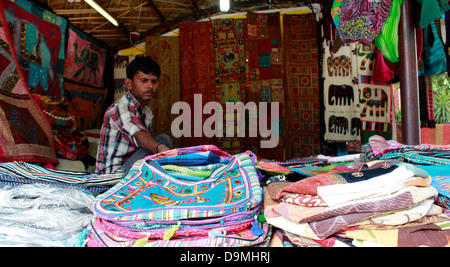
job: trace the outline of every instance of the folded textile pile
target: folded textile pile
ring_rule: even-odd
[[[435,199],[435,204],[441,207],[444,213],[448,216],[450,216],[450,165],[418,165],[417,167],[426,171],[432,178],[432,186],[436,188],[439,194]]]
[[[14,162],[0,163],[0,186],[8,185],[15,186],[27,184],[43,184],[59,186],[59,187],[74,188],[88,191],[95,194],[104,193],[120,181],[125,175],[125,173],[118,171],[114,173],[101,175],[99,174],[92,174],[81,172],[65,171],[48,169],[37,165],[25,162],[15,161]]]
[[[206,145],[194,147],[176,149],[148,157],[135,163],[124,179],[111,189],[97,198],[94,208],[94,217],[88,227],[87,246],[185,246],[189,247],[246,246],[267,245],[271,234],[271,228],[268,224],[258,222],[262,201],[262,190],[260,186],[258,172],[255,166],[255,156],[249,152],[231,156],[215,147]]]
[[[378,160],[388,160],[393,159],[420,165],[450,165],[450,145],[437,145],[431,144],[409,145],[401,144],[393,140],[387,141],[381,136],[375,135],[369,138],[369,143],[364,148],[364,152],[361,156],[361,159],[365,161]]]
[[[431,185],[432,179],[427,172],[411,164],[403,163],[391,165],[384,163],[377,168],[372,168],[367,170],[344,173],[328,173],[306,178],[297,182],[291,182],[269,181],[264,200],[264,211],[267,222],[275,227],[284,231],[290,239],[298,245],[345,246],[379,245],[396,246],[416,246],[420,245],[435,246],[449,245],[445,236],[450,235],[450,220],[434,202],[434,198],[438,196],[437,190]],[[387,241],[384,237],[391,237]],[[373,234],[376,229],[377,234]]]
[[[0,246],[18,246],[23,247],[27,246],[34,247],[38,246],[55,247],[64,247],[81,246],[83,242],[79,238],[92,218],[93,214],[92,208],[96,198],[88,192],[80,190],[67,188],[63,188],[52,185],[36,184],[26,184],[17,186],[4,186],[0,192]]]

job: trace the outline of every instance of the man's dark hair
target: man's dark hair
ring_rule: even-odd
[[[144,57],[136,57],[127,67],[126,72],[127,78],[132,79],[137,72],[140,71],[146,74],[152,74],[158,77],[159,79],[161,72],[161,70],[159,64],[148,56]]]

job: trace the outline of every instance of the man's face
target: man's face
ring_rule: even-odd
[[[138,71],[135,75],[132,80],[126,78],[125,83],[130,92],[136,99],[141,105],[147,105],[152,99],[156,94],[159,87],[159,81],[157,76],[152,74],[146,74],[140,71]]]

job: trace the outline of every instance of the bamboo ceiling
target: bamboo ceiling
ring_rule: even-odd
[[[130,32],[139,32],[141,38],[148,35],[159,35],[177,28],[180,23],[196,21],[220,13],[219,6],[219,0],[109,0],[95,0],[99,3],[114,17],[120,22],[119,28],[113,25],[82,0],[36,0],[57,14],[68,19],[70,23],[91,36],[106,43],[111,48],[130,45]],[[330,0],[303,1],[299,0],[294,1],[276,0],[231,0],[231,12],[237,11],[260,10],[272,8],[284,8],[297,6],[311,3],[329,2]]]

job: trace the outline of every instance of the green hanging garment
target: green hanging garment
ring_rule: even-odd
[[[393,0],[392,6],[388,16],[379,34],[374,41],[376,46],[384,56],[388,60],[393,63],[399,62],[399,45],[398,47],[399,37],[398,28],[401,15],[401,7],[403,0]]]

